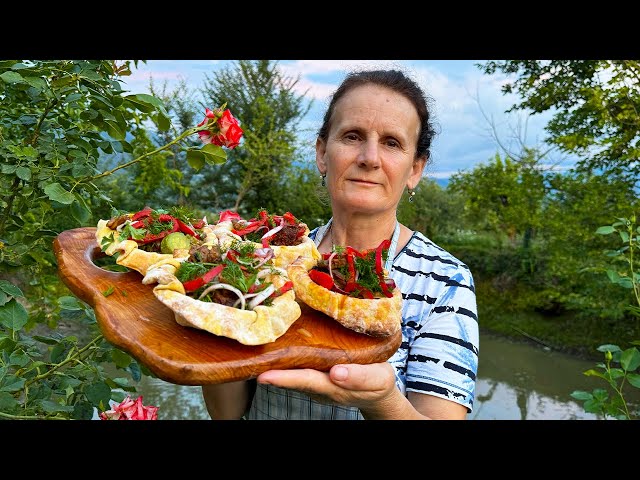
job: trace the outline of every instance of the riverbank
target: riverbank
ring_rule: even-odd
[[[510,339],[539,345],[554,351],[565,353],[582,359],[598,361],[603,360],[603,354],[596,349],[601,345],[614,344],[623,349],[630,348],[634,340],[640,340],[640,319],[629,319],[615,320],[583,315],[568,311],[551,314],[532,311],[518,311],[508,292],[498,295],[485,284],[481,282],[476,284],[477,289],[479,325],[481,330]]]

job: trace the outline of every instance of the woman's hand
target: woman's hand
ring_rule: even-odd
[[[353,406],[359,408],[365,418],[415,418],[419,415],[396,386],[394,368],[387,362],[368,364],[369,365],[351,364],[334,365],[328,373],[310,369],[284,370],[271,370],[263,373],[257,377],[258,383],[268,384],[283,388],[298,390],[308,395],[315,400],[322,403],[337,404],[345,406]]]

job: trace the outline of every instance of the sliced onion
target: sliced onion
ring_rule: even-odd
[[[275,286],[272,284],[260,292],[249,302],[248,307],[251,311],[252,310],[270,296],[275,290]]]
[[[328,267],[329,273],[335,284],[335,281],[333,276],[332,267],[332,262],[333,258],[338,254],[336,252],[332,252],[328,259]]]
[[[272,248],[268,247],[267,248],[261,247],[263,248],[257,248],[254,252],[255,257],[263,258],[268,256],[269,258],[273,257],[274,253]]]
[[[267,276],[268,275],[277,274],[281,275],[285,275],[287,274],[285,269],[278,267],[271,266],[271,267],[260,270],[257,274],[257,278],[263,278]]]
[[[278,232],[283,228],[283,225],[278,225],[265,233],[261,238],[262,239],[269,238],[276,234]]]
[[[206,288],[198,298],[198,300],[202,298],[210,292],[214,290],[221,289],[226,289],[233,292],[239,297],[241,304],[241,309],[245,309],[245,300],[243,295],[241,291],[234,287],[228,284],[223,283],[219,283],[210,286]]]
[[[258,269],[259,268],[274,257],[274,251],[270,248],[268,249],[259,249],[262,250],[268,250],[268,251],[267,255],[263,257],[260,261],[254,268]]]

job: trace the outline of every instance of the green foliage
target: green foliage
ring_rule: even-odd
[[[281,210],[283,206],[277,199],[282,188],[291,188],[291,184],[286,183],[287,174],[298,158],[296,140],[299,133],[298,125],[311,106],[305,104],[304,95],[297,94],[295,89],[299,79],[284,76],[277,67],[277,62],[266,60],[257,61],[241,60],[206,77],[205,85],[200,91],[204,101],[203,105],[213,102],[227,103],[234,106],[234,114],[245,128],[243,148],[230,152],[230,161],[222,167],[203,168],[199,178],[195,180],[190,199],[194,204],[209,205],[217,210],[231,208],[244,215],[249,215],[261,208],[268,208],[272,211]],[[290,210],[299,218],[306,218],[288,204],[283,210]]]
[[[606,244],[606,240],[592,236],[594,229],[621,210],[637,208],[638,200],[631,185],[615,177],[570,172],[561,174],[541,170],[534,161],[536,151],[532,150],[518,162],[496,156],[493,161],[452,177],[447,190],[456,193],[464,202],[464,213],[455,220],[469,229],[466,235],[446,235],[439,239],[441,244],[459,256],[480,279],[491,278],[498,291],[512,293],[517,283],[519,289],[516,303],[521,308],[556,315],[571,311],[584,318],[595,316],[607,320],[623,320],[628,314],[629,295],[615,288],[597,273],[608,261],[599,254]],[[491,244],[486,243],[485,238],[492,238]]]
[[[522,100],[511,109],[528,109],[536,113],[553,110],[553,118],[545,128],[549,135],[547,140],[556,145],[563,151],[578,154],[581,158],[578,166],[586,171],[603,170],[611,174],[624,175],[632,182],[636,182],[640,173],[640,148],[636,139],[640,131],[640,91],[637,87],[640,73],[640,62],[633,60],[556,60],[546,61],[524,60],[509,60],[505,61],[490,61],[478,66],[486,73],[491,75],[498,71],[517,77],[503,86],[503,93],[517,93]]]
[[[444,236],[455,234],[461,227],[461,217],[463,213],[463,197],[456,192],[449,189],[444,189],[434,181],[424,177],[416,187],[413,201],[409,202],[407,197],[402,199],[398,208],[398,220],[412,229],[420,231],[433,240],[437,241]]]
[[[6,280],[0,280],[1,299],[0,312],[0,419],[91,419],[95,409],[102,410],[108,408],[109,399],[118,400],[118,390],[126,389],[135,390],[124,377],[118,384],[105,373],[103,365],[112,362],[114,357],[120,358],[116,366],[124,371],[140,370],[134,359],[123,352],[115,349],[103,339],[97,330],[93,311],[85,304],[70,296],[63,296],[58,298],[58,309],[61,318],[78,322],[86,322],[85,334],[94,336],[89,342],[72,335],[65,336],[59,328],[51,332],[38,325],[30,335],[26,330],[28,312],[18,301],[27,302],[20,289]]]
[[[451,179],[447,189],[457,193],[464,193],[464,218],[467,224],[480,231],[491,232],[506,236],[513,244],[519,237],[526,248],[542,224],[542,202],[546,192],[543,173],[538,169],[533,161],[534,152],[530,152],[529,161],[516,162],[508,158],[502,159],[498,153],[492,162],[477,165],[471,172],[456,173]]]
[[[599,346],[598,350],[605,353],[605,363],[596,365],[602,371],[591,369],[583,373],[588,376],[595,376],[604,380],[613,391],[613,395],[609,397],[609,392],[603,389],[597,389],[592,392],[576,391],[572,392],[573,397],[584,402],[584,411],[598,413],[618,419],[639,418],[640,412],[630,411],[624,396],[623,390],[626,382],[634,388],[640,388],[640,349],[633,347],[623,350],[618,345],[608,344]],[[619,218],[613,224],[599,227],[595,233],[601,235],[615,235],[620,237],[619,248],[605,251],[613,268],[606,269],[607,276],[612,283],[626,289],[630,289],[633,293],[636,305],[628,309],[636,318],[640,318],[640,274],[636,269],[637,255],[640,250],[640,227],[636,222],[635,214],[628,218]],[[640,341],[634,341],[635,345],[640,345]]]
[[[125,379],[113,380],[102,368],[117,359],[116,365],[138,380],[142,369],[136,362],[104,341],[97,329],[93,310],[70,297],[58,281],[51,242],[60,231],[86,225],[94,225],[113,200],[103,192],[110,177],[127,167],[141,166],[142,188],[151,181],[143,176],[147,167],[161,172],[164,150],[177,145],[197,129],[189,129],[167,144],[153,148],[145,133],[151,121],[160,132],[170,129],[170,118],[161,100],[146,94],[128,94],[121,86],[121,77],[130,74],[130,62],[72,60],[24,61],[1,60],[0,66],[0,156],[3,160],[0,172],[0,418],[91,419],[94,409],[108,409],[108,401],[119,397],[122,389],[132,389]],[[64,335],[62,326],[73,323],[84,335]],[[114,183],[114,192],[128,185]]]
[[[583,316],[593,316],[623,320],[629,315],[625,308],[631,300],[628,291],[618,289],[601,274],[610,260],[601,252],[610,245],[610,239],[592,234],[598,227],[623,212],[629,214],[640,205],[632,187],[627,183],[611,176],[572,173],[550,175],[547,180],[550,188],[544,211],[545,222],[539,236],[547,267],[539,279],[542,286],[556,289],[560,295],[558,299],[569,309],[577,311]]]

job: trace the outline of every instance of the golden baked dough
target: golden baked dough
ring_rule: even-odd
[[[300,257],[300,261],[304,266],[308,270],[315,266],[318,260],[322,258],[313,240],[305,235],[300,244],[292,246],[286,246],[270,245],[274,252],[274,264],[276,267],[285,268]]]
[[[328,315],[349,329],[372,336],[381,337],[393,335],[399,331],[401,324],[402,296],[399,288],[395,288],[392,297],[386,297],[371,299],[361,299],[334,292],[314,282],[310,277],[304,261],[295,261],[286,268],[289,278],[293,283],[293,287],[297,297],[311,307]]]
[[[166,263],[149,270],[142,282],[146,284],[158,282],[152,291],[157,298],[174,312],[175,319],[178,324],[204,330],[217,335],[234,339],[245,345],[260,345],[272,342],[284,334],[288,329],[301,315],[301,309],[295,298],[294,290],[290,290],[272,300],[272,306],[257,305],[253,310],[245,310],[210,302],[201,301],[187,296],[182,283],[175,277],[176,267]],[[266,278],[278,289],[289,279],[280,275],[271,275]]]
[[[121,253],[116,259],[116,263],[139,272],[144,276],[153,265],[160,265],[168,262],[178,268],[180,264],[188,259],[190,252],[186,249],[175,249],[172,255],[154,252],[148,252],[139,248],[138,243],[132,240],[124,240],[122,241],[114,241],[104,252],[111,257],[117,252]],[[230,225],[206,225],[201,229],[204,236],[202,243],[206,245],[219,245],[226,248],[233,240],[241,238],[230,232]],[[102,239],[113,234],[113,238],[118,238],[119,232],[107,227],[108,220],[99,220],[96,232],[97,245],[101,246]]]
[[[119,256],[115,260],[118,265],[124,266],[145,275],[150,267],[160,262],[166,262],[175,263],[176,269],[186,257],[175,257],[171,254],[164,254],[153,252],[147,252],[138,248],[137,242],[130,240],[124,240],[122,241],[114,241],[105,251],[106,255],[113,256],[116,252],[120,252]],[[96,232],[96,238],[98,246],[101,246],[102,239],[114,233],[113,239],[118,237],[118,232],[107,227],[108,220],[99,220]]]

